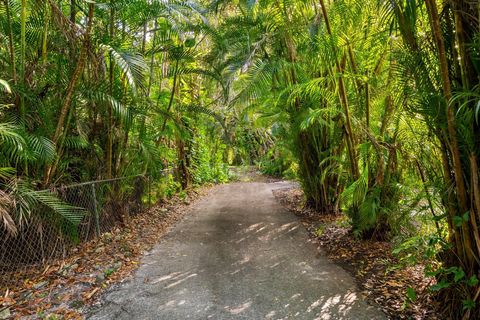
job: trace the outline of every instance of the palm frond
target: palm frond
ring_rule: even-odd
[[[119,51],[111,46],[104,44],[100,44],[100,48],[114,59],[117,66],[119,66],[122,73],[126,78],[128,83],[135,92],[137,88],[143,88],[144,85],[143,82],[144,71],[147,70],[147,66],[143,58],[140,54],[135,54],[124,52]]]

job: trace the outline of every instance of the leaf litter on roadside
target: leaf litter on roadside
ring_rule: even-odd
[[[438,307],[434,301],[428,289],[434,279],[424,276],[424,268],[421,264],[410,267],[401,266],[393,254],[391,244],[387,242],[360,240],[354,238],[345,215],[321,215],[313,210],[305,208],[303,192],[300,188],[278,189],[274,191],[275,197],[290,211],[301,217],[303,224],[318,245],[328,257],[343,268],[353,276],[362,292],[370,302],[378,305],[390,319],[439,319],[437,313]]]
[[[189,205],[203,196],[211,189],[212,185],[207,185],[188,192],[188,201],[175,196],[139,214],[132,217],[122,225],[104,234],[99,238],[80,245],[65,259],[55,261],[44,267],[32,267],[28,270],[8,274],[9,279],[7,287],[2,289],[0,300],[0,319],[21,318],[84,319],[82,313],[88,305],[92,304],[102,291],[114,284],[126,280],[138,266],[142,255],[153,247],[175,222],[179,221],[188,210]]]

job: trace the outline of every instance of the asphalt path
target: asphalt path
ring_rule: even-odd
[[[272,193],[274,189],[288,187],[288,183],[239,182],[218,186],[211,194],[194,205],[187,217],[177,224],[172,229],[153,250],[145,255],[133,279],[108,291],[103,297],[103,305],[90,312],[90,319],[325,319],[386,319],[384,314],[367,303],[357,289],[353,279],[344,270],[327,259],[311,240],[297,217],[287,211],[277,202]]]

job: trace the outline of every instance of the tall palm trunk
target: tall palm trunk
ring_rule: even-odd
[[[12,16],[11,18],[11,16],[9,0],[4,0],[4,5],[5,5],[7,21],[8,33],[9,51],[11,68],[13,83],[16,84],[17,82],[16,66],[15,53],[15,49],[13,41]]]
[[[74,25],[76,22],[76,0],[70,0],[70,20]]]
[[[451,102],[452,96],[449,69],[446,53],[444,41],[440,26],[440,21],[435,0],[425,0],[430,23],[437,49],[440,68],[440,72],[444,94],[447,105],[447,124],[449,147],[452,158],[453,166],[453,173],[455,181],[456,192],[460,213],[463,214],[468,211],[467,196],[461,159],[457,136],[457,131],[455,121],[455,116],[453,108],[454,104]],[[471,265],[474,259],[471,253],[472,249],[470,243],[470,237],[468,227],[464,226],[462,229],[464,246],[462,255],[466,257]]]
[[[21,12],[20,17],[21,33],[20,38],[21,36],[20,63],[20,74],[21,80],[22,90],[25,90],[26,84],[26,27],[26,23],[27,5],[26,0],[21,0]],[[24,94],[20,94],[20,115],[22,120],[25,121],[25,98]]]
[[[150,59],[149,78],[148,86],[146,96],[147,94],[147,98],[150,96],[151,90],[153,84],[154,78],[155,57],[155,50],[153,50],[155,48],[156,44],[157,33],[156,30],[158,27],[158,19],[155,19],[154,24],[154,31],[152,40],[152,51]]]
[[[113,115],[113,108],[112,104],[108,104],[108,108],[107,131],[108,131],[107,135],[106,158],[106,162],[107,170],[106,175],[107,179],[112,179],[113,155],[113,128],[114,124]],[[114,27],[115,19],[114,0],[110,0],[110,10],[109,33],[110,41],[112,42],[114,38]],[[109,78],[110,92],[110,96],[113,97],[114,89],[114,70],[115,66],[114,59],[112,53],[110,53]]]
[[[77,62],[76,67],[71,77],[68,85],[66,94],[65,99],[62,106],[60,110],[60,114],[58,119],[56,129],[52,139],[53,143],[57,144],[58,141],[64,130],[65,121],[70,109],[74,94],[77,83],[83,71],[86,61],[91,32],[93,24],[94,8],[94,3],[89,3],[88,19],[83,42],[79,57]],[[44,184],[47,185],[50,181],[52,174],[56,169],[52,166],[47,166],[44,179]]]
[[[342,59],[342,63],[341,64],[337,56],[335,59],[335,64],[337,69],[340,74],[338,80],[339,98],[344,110],[345,118],[345,129],[348,152],[350,162],[350,166],[352,177],[355,181],[359,176],[359,172],[355,148],[356,148],[351,122],[348,99],[345,85],[344,80],[342,73],[344,72],[345,66],[345,55]],[[327,31],[330,36],[333,36],[324,0],[320,0],[322,14],[324,18]]]
[[[49,5],[47,1],[46,0],[44,11],[45,9],[44,18],[44,27],[42,41],[42,62],[45,67],[47,60],[47,44],[49,27],[50,19]]]
[[[167,109],[167,113],[170,112],[171,108],[172,108],[178,81],[177,82],[178,75],[177,75],[179,64],[179,60],[177,59],[175,63],[174,72],[174,76],[169,103]],[[166,127],[167,121],[167,117],[165,117],[165,118],[162,125],[161,130],[160,132],[163,133]]]
[[[93,23],[94,4],[90,4],[89,7],[88,20],[84,36],[84,40],[76,66],[76,67],[70,79],[67,89],[66,96],[64,102],[60,111],[60,115],[58,120],[56,129],[52,140],[55,144],[63,132],[64,122],[70,108],[77,83],[80,76],[83,71],[86,61],[89,43],[90,39],[90,35]]]

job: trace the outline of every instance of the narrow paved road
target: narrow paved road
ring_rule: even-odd
[[[202,200],[191,209],[195,211],[177,225],[143,260],[142,264],[132,280],[104,295],[104,305],[91,314],[91,319],[321,319],[386,319],[383,314],[366,303],[357,291],[353,279],[342,269],[326,259],[309,240],[308,234],[295,216],[284,209],[277,203],[272,193],[273,188],[285,187],[285,183],[235,183],[217,187],[213,194]]]

